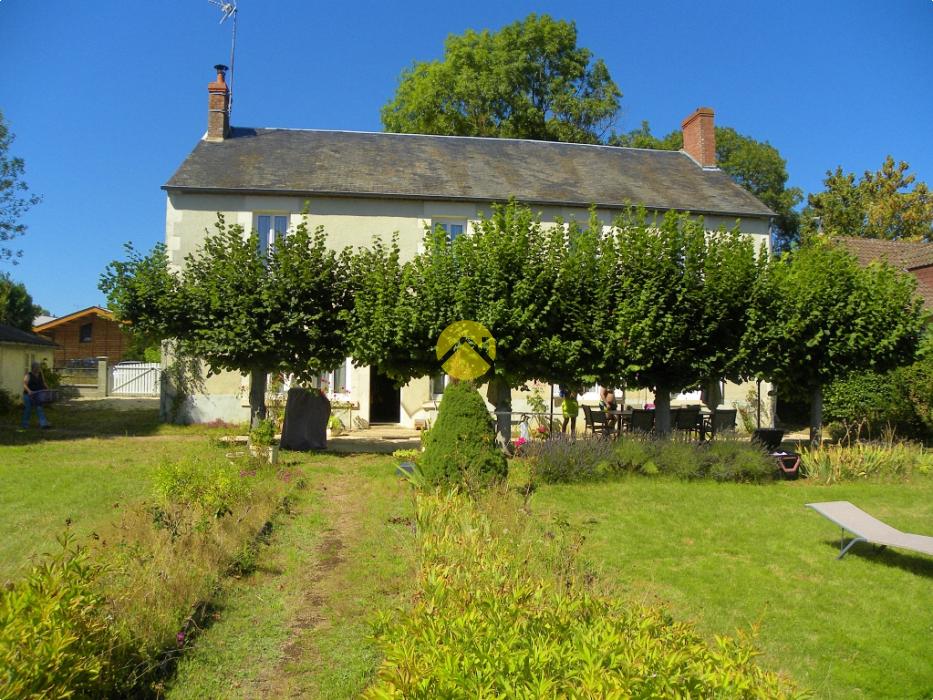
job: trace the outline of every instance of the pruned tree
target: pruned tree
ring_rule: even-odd
[[[24,159],[9,155],[9,149],[15,137],[10,131],[1,111],[0,112],[0,260],[11,260],[15,263],[15,259],[21,255],[21,251],[10,248],[7,243],[24,234],[27,226],[20,219],[29,209],[42,201],[40,196],[29,193],[29,188],[23,178],[25,170]]]
[[[203,359],[211,373],[227,370],[250,375],[250,406],[253,423],[264,417],[267,373],[285,372],[304,382],[336,367],[348,355],[346,330],[352,302],[348,251],[337,252],[327,247],[323,228],[310,229],[306,219],[266,251],[261,249],[256,232],[247,235],[240,225],[228,225],[219,213],[216,227],[196,252],[187,256],[182,271],[171,272],[164,246],[158,244],[147,257],[131,252],[129,261],[110,263],[100,283],[119,319],[130,320],[139,331],[164,339],[172,339],[185,354]]]
[[[602,60],[594,60],[590,51],[577,45],[577,31],[574,23],[531,14],[523,20],[508,25],[497,32],[467,30],[462,36],[448,36],[443,61],[417,62],[403,72],[395,96],[382,109],[382,125],[389,132],[473,136],[485,136],[588,143],[599,143],[608,132],[617,114],[621,94]]]
[[[806,391],[811,398],[810,441],[818,445],[821,438],[823,387],[833,380],[861,370],[881,371],[911,362],[924,329],[922,302],[915,294],[915,280],[885,264],[876,262],[863,269],[849,252],[833,245],[824,237],[816,237],[806,245],[763,266],[749,301],[749,324],[743,343],[743,357],[753,373],[787,389]]]
[[[531,380],[556,381],[578,370],[566,364],[575,354],[573,338],[568,337],[568,327],[561,326],[561,298],[558,280],[567,248],[565,229],[561,226],[544,227],[527,207],[514,202],[493,206],[492,215],[477,222],[471,235],[462,235],[451,241],[442,230],[426,232],[423,253],[402,264],[396,243],[387,246],[379,242],[355,257],[356,302],[351,334],[353,361],[376,367],[401,383],[440,371],[435,348],[442,331],[454,321],[467,320],[479,322],[491,332],[496,342],[496,360],[489,373],[479,380],[487,382],[487,397],[497,410],[499,438],[508,443],[510,435],[511,390]]]
[[[618,271],[612,331],[601,350],[610,365],[604,372],[611,379],[654,389],[657,432],[663,436],[670,432],[670,394],[697,387],[711,378],[739,379],[742,372],[739,352],[748,314],[748,296],[754,284],[757,268],[753,241],[738,230],[706,231],[703,219],[672,211],[660,218],[650,218],[644,210],[632,210],[617,221],[614,232]]]
[[[809,195],[808,204],[802,215],[804,231],[808,236],[820,233],[830,236],[846,236],[893,240],[920,241],[933,242],[933,196],[924,182],[917,182],[915,174],[908,174],[909,165],[902,161],[898,163],[889,155],[878,172],[866,171],[859,180],[854,173],[845,173],[840,166],[825,175],[825,191]]]

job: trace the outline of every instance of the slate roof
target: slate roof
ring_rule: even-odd
[[[502,201],[511,196],[530,204],[618,207],[636,203],[651,209],[759,217],[772,217],[773,211],[717,169],[704,169],[683,152],[508,139],[311,130],[234,128],[223,142],[200,141],[163,188],[169,190],[221,193],[252,193],[478,201]]]
[[[894,241],[848,237],[836,237],[832,240],[842,246],[857,257],[862,266],[877,260],[884,260],[894,267],[906,271],[915,271],[922,268],[933,266],[933,243]],[[917,282],[917,295],[923,299],[925,308],[933,311],[933,286],[923,277],[915,275]]]
[[[27,331],[22,330],[5,324],[0,324],[0,343],[8,343],[56,347],[56,343],[48,339]]]

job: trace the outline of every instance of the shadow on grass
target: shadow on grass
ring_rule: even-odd
[[[921,554],[915,554],[905,550],[894,549],[863,542],[858,542],[847,552],[844,558],[855,557],[889,567],[898,568],[913,574],[933,579],[933,558],[926,557]],[[832,548],[837,557],[840,551],[838,539],[827,540],[823,543]]]
[[[222,435],[225,430],[206,426],[181,426],[164,423],[160,420],[158,408],[144,408],[132,407],[123,409],[101,402],[86,401],[82,402],[66,402],[45,407],[45,414],[52,429],[39,429],[36,416],[31,417],[30,428],[21,429],[21,413],[17,411],[0,415],[0,445],[11,446],[89,438],[147,437],[159,434],[172,435]]]

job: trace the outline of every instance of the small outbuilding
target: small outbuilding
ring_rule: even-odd
[[[73,313],[46,321],[33,327],[33,331],[46,337],[55,343],[54,366],[59,368],[85,364],[96,366],[97,357],[107,357],[110,364],[115,364],[123,360],[127,350],[129,339],[121,324],[115,320],[112,311],[98,306],[93,306]]]
[[[48,366],[52,365],[54,353],[56,346],[54,342],[39,335],[0,323],[0,388],[17,397],[22,391],[23,378],[33,361],[45,362]]]

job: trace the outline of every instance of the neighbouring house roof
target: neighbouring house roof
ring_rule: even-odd
[[[48,315],[39,315],[34,318],[33,325],[34,327],[46,324],[56,319],[56,317]]]
[[[34,325],[33,330],[39,333],[45,332],[66,323],[85,317],[94,316],[113,320],[113,313],[107,309],[97,306],[93,306],[61,317],[55,318],[42,324],[38,324]]]
[[[22,330],[5,324],[0,324],[0,343],[4,343],[41,346],[56,347],[56,343],[48,339],[27,331]]]
[[[895,241],[849,237],[836,237],[832,240],[854,254],[862,265],[867,265],[872,262],[882,260],[903,271],[914,271],[933,266],[933,243]],[[933,311],[933,285],[921,277],[915,275],[917,282],[917,293],[924,301],[925,308]]]
[[[894,267],[904,270],[933,265],[933,243],[911,242],[849,237],[836,237],[832,240],[841,245],[855,255],[864,266],[875,260],[885,260]]]
[[[733,216],[770,217],[773,211],[718,169],[704,169],[683,152],[508,139],[313,130],[233,128],[228,138],[218,142],[200,141],[163,188],[177,191],[456,200],[491,202],[513,197],[525,203],[619,208],[632,203],[656,210],[676,210]]]

